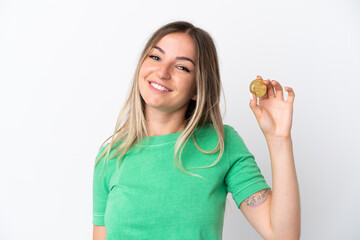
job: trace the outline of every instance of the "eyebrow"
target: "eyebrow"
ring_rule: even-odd
[[[195,66],[194,62],[189,58],[183,56],[180,56],[176,57],[176,59],[182,60],[186,60],[189,61]],[[165,51],[161,48],[157,46],[152,47],[158,50],[162,53],[165,54]]]

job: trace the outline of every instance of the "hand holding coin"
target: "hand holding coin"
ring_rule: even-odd
[[[277,80],[263,80],[261,76],[258,76],[250,85],[250,91],[252,96],[250,102],[250,106],[259,124],[259,125],[267,140],[282,137],[288,138],[291,136],[290,132],[291,132],[293,109],[293,104],[295,96],[294,91],[291,87],[283,87],[288,93],[287,101],[284,98],[283,88]]]

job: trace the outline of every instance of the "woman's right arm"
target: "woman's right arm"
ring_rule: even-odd
[[[106,240],[106,230],[105,226],[101,226],[93,225],[93,240]]]

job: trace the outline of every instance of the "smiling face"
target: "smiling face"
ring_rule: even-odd
[[[146,104],[145,108],[148,109],[149,107],[170,113],[177,111],[186,111],[189,102],[196,99],[195,65],[195,58],[196,54],[195,45],[192,38],[188,35],[184,33],[170,33],[161,38],[153,47],[149,52],[141,66],[139,74],[139,91]]]

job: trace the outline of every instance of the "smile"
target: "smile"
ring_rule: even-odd
[[[158,84],[151,82],[150,81],[150,85],[156,89],[161,91],[170,92],[171,90],[164,87]]]

